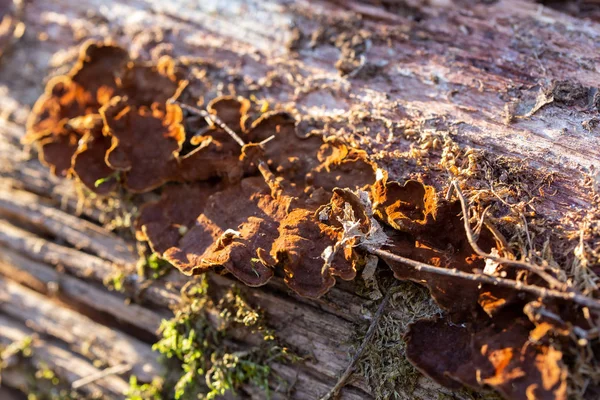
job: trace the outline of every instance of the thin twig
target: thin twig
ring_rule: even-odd
[[[72,389],[77,389],[91,383],[108,376],[113,375],[124,373],[131,370],[132,366],[129,364],[121,364],[110,367],[98,372],[79,379],[75,381],[71,384]]]
[[[558,315],[544,308],[534,310],[534,312],[541,316],[545,317],[552,320],[560,325],[566,326],[570,326],[574,334],[580,338],[587,340],[591,340],[594,338],[598,337],[598,328],[593,328],[589,330],[586,330],[576,325],[566,322]]]
[[[587,307],[600,310],[600,301],[585,296],[574,292],[564,292],[533,285],[523,283],[519,281],[488,275],[463,272],[456,269],[449,269],[433,266],[407,258],[370,246],[360,246],[370,253],[378,256],[381,258],[405,264],[410,266],[421,272],[425,272],[457,278],[479,283],[505,287],[532,294],[540,298],[551,298],[574,302]]]
[[[542,278],[553,287],[558,288],[564,291],[571,291],[571,289],[564,283],[544,271],[539,267],[533,264],[527,262],[508,259],[509,258],[500,257],[484,252],[477,243],[470,225],[467,204],[464,196],[457,182],[453,181],[451,184],[461,204],[464,226],[469,244],[470,244],[474,251],[480,256],[500,264],[510,265],[522,268],[536,274]]]
[[[182,108],[192,113],[202,116],[210,123],[211,121],[215,123],[227,133],[231,136],[232,139],[238,143],[243,148],[246,144],[242,138],[238,135],[224,122],[216,115],[208,113],[207,111],[179,102],[175,100],[170,100],[170,103],[179,105]],[[265,160],[260,157],[257,161],[260,172],[267,183],[274,191],[279,185],[275,182],[275,177],[271,172]],[[262,146],[274,139],[276,135],[272,135],[257,144]]]
[[[390,288],[380,303],[366,334],[359,348],[344,372],[340,377],[333,388],[319,400],[328,400],[336,397],[341,389],[345,386],[346,382],[353,372],[355,366],[362,356],[366,348],[376,331],[377,326],[390,299],[393,292],[393,288]]]
[[[239,136],[238,134],[229,127],[216,115],[195,107],[187,105],[181,102],[174,100],[170,100],[170,104],[175,104],[188,111],[204,117],[208,123],[214,123],[224,130],[242,147],[245,146],[245,142]]]

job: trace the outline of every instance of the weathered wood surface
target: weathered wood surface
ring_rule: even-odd
[[[53,370],[70,384],[93,374],[98,374],[99,370],[90,361],[78,356],[58,341],[53,339],[47,340],[36,337],[36,331],[27,327],[24,323],[20,323],[3,315],[0,315],[0,325],[3,329],[0,333],[0,343],[7,344],[17,342],[26,337],[34,337],[32,348],[32,356],[34,364],[38,367],[44,365]],[[116,376],[109,376],[98,380],[85,387],[82,391],[85,395],[102,394],[108,397],[119,397],[128,386],[126,381]],[[27,380],[32,378],[8,368],[8,373],[3,373],[3,384],[16,388],[27,387]]]
[[[119,269],[132,269],[137,257],[130,243],[101,227],[101,214],[80,204],[71,182],[53,177],[19,144],[28,110],[42,91],[46,76],[65,72],[84,39],[111,37],[141,57],[155,57],[163,53],[200,58],[215,79],[211,94],[246,87],[273,106],[292,109],[321,123],[326,131],[353,139],[374,154],[396,180],[418,175],[437,183],[446,181],[449,175],[439,168],[422,166],[406,157],[415,141],[408,130],[423,134],[446,130],[457,144],[486,150],[497,156],[513,156],[532,168],[557,173],[549,194],[537,203],[537,213],[559,224],[568,212],[585,212],[594,201],[594,193],[581,182],[600,162],[600,128],[592,123],[600,111],[593,104],[594,89],[588,91],[590,98],[573,105],[556,100],[531,114],[541,89],[550,88],[556,79],[596,89],[600,81],[600,24],[559,12],[530,1],[506,0],[495,2],[435,0],[429,1],[294,1],[80,0],[29,1],[24,14],[25,35],[0,58],[0,270],[0,340],[12,340],[36,333],[45,335],[35,344],[37,357],[61,369],[61,362],[80,362],[81,367],[63,369],[68,383],[98,371],[91,363],[97,357],[105,366],[127,360],[137,375],[146,378],[159,368],[149,350],[160,320],[170,316],[169,305],[177,304],[182,278],[175,274],[143,291],[139,304],[126,305],[122,296],[103,287],[101,282]],[[296,382],[293,398],[314,399],[327,392],[348,363],[349,343],[358,324],[367,324],[370,318],[362,311],[370,302],[342,284],[318,301],[296,298],[276,279],[265,287],[246,291],[252,303],[266,311],[267,319],[286,344],[313,356],[305,364],[273,366],[283,377]],[[338,38],[342,35],[363,37],[364,45],[355,70],[344,70]],[[104,392],[108,397],[120,397],[128,373],[94,382],[87,390]],[[434,398],[447,391],[422,377],[415,393],[405,393],[405,398]],[[354,379],[342,393],[342,398],[355,399],[369,398],[370,389],[364,380]],[[98,328],[97,340],[84,353],[76,327],[83,323]],[[224,287],[231,285],[232,278],[213,276],[210,283]],[[264,394],[244,387],[246,395],[260,399]],[[248,338],[234,337],[242,345]]]

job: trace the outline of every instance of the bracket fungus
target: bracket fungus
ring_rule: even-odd
[[[82,183],[88,187],[93,187],[95,192],[99,194],[107,194],[115,190],[118,181],[114,179],[105,179],[115,172],[108,166],[105,161],[106,154],[111,145],[111,139],[103,134],[103,122],[100,114],[92,114],[84,117],[79,117],[71,120],[70,124],[83,134],[71,159],[71,171]]]
[[[508,315],[503,320],[490,325],[478,327],[476,323],[464,326],[455,324],[443,319],[417,321],[411,326],[407,335],[407,357],[417,368],[444,386],[457,389],[464,385],[477,389],[487,386],[496,390],[504,397],[509,399],[526,400],[535,399],[546,400],[567,398],[567,369],[562,361],[563,353],[553,345],[551,340],[532,340],[530,331],[534,328],[527,321]]]
[[[353,280],[356,271],[352,257],[353,251],[335,255],[330,265],[325,266],[324,252],[335,244],[340,237],[340,229],[331,227],[319,220],[318,207],[329,201],[341,173],[336,169],[338,165],[355,163],[360,166],[353,180],[355,189],[369,184],[369,179],[375,177],[375,167],[364,157],[358,157],[339,141],[330,141],[318,136],[303,138],[297,135],[295,121],[283,113],[271,113],[261,117],[244,132],[243,121],[230,124],[240,132],[240,137],[254,141],[264,140],[270,132],[274,136],[265,150],[259,150],[257,155],[267,167],[262,172],[265,176],[249,176],[238,182],[224,181],[224,189],[210,195],[194,226],[189,228],[178,244],[162,252],[162,256],[185,274],[201,273],[211,268],[223,268],[250,286],[265,284],[273,275],[275,267],[282,266],[288,286],[300,294],[309,297],[320,297],[335,283],[334,275]],[[244,113],[234,113],[244,104],[226,99],[234,110],[226,114],[244,119]],[[140,227],[148,239],[155,237],[150,226],[142,223]],[[244,155],[237,157],[237,164],[242,163],[247,152],[252,147],[249,143],[239,149]],[[311,172],[316,172],[322,186],[316,187],[310,184]],[[139,221],[147,219],[148,215],[156,211],[152,208],[143,208]],[[260,168],[246,169],[246,173],[257,175]],[[324,149],[334,155],[319,158]],[[365,173],[364,163],[368,163],[369,173]]]
[[[550,335],[565,328],[551,320],[542,325],[530,316],[535,312],[533,293],[550,293],[552,287],[533,273],[503,259],[502,277],[486,270],[486,252],[504,247],[497,233],[481,223],[473,244],[464,197],[460,202],[442,199],[434,188],[412,180],[403,183],[392,181],[365,152],[336,137],[301,133],[302,127],[288,112],[259,112],[248,99],[234,96],[216,97],[202,111],[192,107],[201,101],[190,98],[185,64],[163,57],[156,66],[131,59],[126,51],[112,44],[89,42],[84,46],[76,66],[67,75],[52,79],[30,115],[25,143],[38,143],[40,159],[58,175],[74,176],[92,191],[106,196],[117,188],[134,193],[161,191],[161,199],[143,204],[136,223],[136,237],[187,276],[213,270],[230,273],[249,286],[265,285],[279,270],[289,288],[301,296],[316,298],[325,294],[338,279],[353,280],[371,252],[381,257],[399,280],[410,280],[426,286],[445,314],[436,320],[415,321],[407,335],[407,357],[418,369],[447,387],[492,387],[508,399],[566,399],[566,371],[561,351]],[[185,114],[194,113],[205,121],[200,124],[185,124]],[[560,316],[571,325],[581,324],[565,312]],[[536,289],[523,294],[517,289],[537,283]],[[538,296],[545,306],[559,302]],[[562,293],[561,301],[579,295]]]
[[[111,147],[107,150],[105,158],[106,164],[114,170],[123,172],[123,185],[127,190],[138,193],[149,191],[154,189],[169,181],[176,172],[176,164],[175,160],[185,136],[181,122],[182,116],[181,109],[177,106],[169,103],[163,111],[157,104],[150,107],[131,105],[127,97],[116,97],[100,110],[104,123],[105,131],[111,138]]]

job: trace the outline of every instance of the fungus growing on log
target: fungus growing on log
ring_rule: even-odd
[[[372,194],[374,201],[374,209],[377,216],[395,229],[406,232],[413,232],[431,223],[435,220],[437,209],[437,196],[433,187],[424,185],[419,182],[411,180],[405,182],[403,185],[398,182],[388,181],[387,173],[381,170],[377,182],[373,185]]]
[[[71,160],[71,171],[86,187],[91,188],[98,194],[106,195],[115,190],[118,183],[116,179],[106,179],[114,174],[114,170],[107,165],[105,161],[106,154],[110,147],[111,143],[110,137],[104,135],[103,130],[103,122],[100,114],[93,114],[85,117],[81,117],[71,120],[70,124],[77,129],[78,132],[83,133],[76,150]]]
[[[209,119],[210,125],[199,135],[195,132],[188,132],[189,141],[192,146],[196,146],[189,153],[178,158],[178,180],[187,181],[200,181],[218,177],[225,178],[231,182],[239,181],[244,174],[244,167],[240,160],[242,150],[239,144],[218,124]],[[211,101],[207,106],[207,113],[216,118],[225,126],[234,131],[238,135],[244,137],[245,123],[248,118],[247,112],[250,107],[249,100],[228,96],[222,96]]]
[[[64,176],[75,174],[90,190],[104,195],[115,189],[115,182],[95,183],[118,171],[129,171],[124,182],[132,191],[147,191],[159,186],[170,178],[174,173],[164,177],[163,164],[152,162],[153,169],[139,171],[139,163],[132,163],[129,157],[139,156],[148,151],[160,151],[164,146],[151,140],[163,134],[159,130],[166,130],[175,143],[160,160],[172,160],[181,147],[184,137],[181,121],[181,111],[177,105],[167,105],[167,99],[176,94],[181,80],[175,74],[176,67],[173,60],[165,58],[155,67],[132,62],[126,50],[109,43],[88,41],[81,49],[77,62],[68,74],[54,78],[47,84],[45,92],[36,103],[29,118],[24,142],[39,144],[41,161],[50,166],[55,174]],[[104,126],[94,122],[94,129],[82,126],[82,118],[88,116],[97,121],[101,114]],[[144,182],[144,177],[135,176],[152,170],[150,182]],[[127,139],[141,146],[125,146]],[[100,154],[104,150],[105,165],[101,165]],[[145,153],[150,158],[156,154]],[[138,164],[131,172],[133,164]],[[112,143],[107,149],[106,143]],[[140,145],[148,145],[147,149]],[[81,156],[84,160],[76,160]]]
[[[111,146],[106,153],[105,163],[111,168],[123,173],[123,184],[126,189],[138,193],[152,190],[171,180],[175,173],[177,165],[175,160],[185,138],[185,134],[181,122],[182,117],[181,110],[178,106],[169,103],[163,111],[157,104],[150,107],[132,105],[127,98],[115,97],[104,107],[100,110],[105,126],[105,132],[110,136],[112,141]]]
[[[464,326],[453,324],[443,319],[418,321],[413,324],[407,334],[407,357],[417,368],[444,386],[459,389],[463,384],[477,390],[486,386],[492,387],[507,399],[527,400],[531,399],[554,400],[567,398],[567,370],[562,361],[562,352],[555,347],[549,338],[532,340],[531,333],[533,325],[510,314],[499,321],[487,324],[480,322]]]
[[[197,98],[178,103],[188,84],[185,67],[172,58],[161,58],[156,66],[131,59],[124,50],[109,44],[87,43],[71,73],[52,80],[32,111],[25,142],[39,144],[40,159],[59,175],[72,175],[97,194],[107,195],[119,187],[129,193],[161,192],[160,199],[143,204],[135,225],[137,240],[147,241],[152,251],[188,276],[212,270],[233,275],[248,286],[263,286],[279,271],[289,288],[301,296],[317,298],[328,292],[338,279],[353,280],[371,252],[381,257],[398,280],[410,280],[425,286],[444,313],[436,319],[415,321],[407,335],[407,358],[421,371],[446,387],[491,387],[507,398],[566,399],[566,369],[559,343],[565,342],[573,327],[584,330],[590,327],[569,312],[584,305],[596,311],[600,304],[592,297],[583,295],[545,270],[513,258],[499,234],[482,219],[472,233],[468,207],[457,184],[458,200],[443,199],[434,188],[415,180],[392,182],[367,152],[335,137],[303,133],[292,114],[285,112],[259,112],[248,99],[236,96],[217,96],[201,111],[190,105],[202,103]],[[195,113],[206,121],[196,130],[185,130],[185,113]],[[553,307],[556,318],[541,318],[542,311]]]

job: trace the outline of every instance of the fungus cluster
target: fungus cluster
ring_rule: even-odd
[[[188,276],[211,270],[230,273],[249,286],[263,286],[280,268],[290,289],[302,296],[316,298],[326,293],[339,278],[351,281],[364,264],[369,245],[437,267],[472,273],[485,269],[485,259],[474,251],[464,231],[460,202],[441,199],[433,188],[416,181],[392,182],[366,153],[337,138],[304,133],[291,115],[283,112],[259,112],[246,99],[230,96],[214,98],[206,107],[206,121],[192,130],[184,129],[182,108],[196,103],[186,94],[188,66],[170,58],[162,58],[156,66],[130,59],[126,51],[109,43],[86,43],[74,68],[66,75],[52,80],[32,111],[25,142],[38,144],[40,160],[58,175],[75,177],[95,193],[106,195],[119,188],[136,194],[161,189],[161,199],[144,204],[136,223],[137,239],[149,242],[152,250]],[[397,279],[414,281],[426,286],[445,314],[434,320],[417,321],[407,334],[407,356],[418,369],[447,387],[492,387],[509,399],[566,399],[566,370],[556,338],[556,323],[539,317],[536,298],[513,290],[422,271],[395,261],[385,260]],[[482,226],[478,236],[479,246],[487,251],[500,247],[496,234]],[[570,320],[568,305],[556,303],[554,311],[565,320]],[[522,282],[535,281],[536,276],[520,273]],[[506,266],[505,273],[512,277],[518,272]]]

